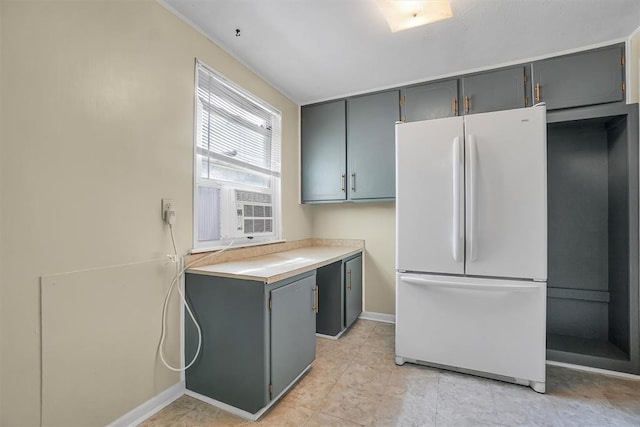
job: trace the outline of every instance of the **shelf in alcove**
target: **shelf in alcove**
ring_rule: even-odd
[[[629,360],[629,355],[612,343],[608,341],[604,341],[556,334],[547,334],[547,349],[569,353],[579,354],[609,359],[620,360]]]

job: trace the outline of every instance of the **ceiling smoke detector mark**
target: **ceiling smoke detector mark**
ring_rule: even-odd
[[[449,18],[453,16],[449,0],[376,0],[377,3],[388,23],[392,32],[400,31],[424,25]]]

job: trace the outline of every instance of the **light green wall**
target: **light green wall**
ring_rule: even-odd
[[[179,381],[179,376],[161,367],[155,353],[160,330],[160,307],[172,273],[149,264],[150,274],[108,266],[158,258],[170,252],[169,232],[160,217],[160,199],[173,198],[177,209],[176,235],[180,252],[185,254],[191,243],[194,62],[196,57],[283,112],[283,236],[290,240],[311,237],[311,209],[298,204],[298,139],[299,107],[155,1],[5,1],[0,2],[1,52],[0,82],[2,115],[0,173],[2,255],[0,320],[2,339],[0,350],[0,426],[34,426],[40,423],[41,373],[49,391],[58,387],[59,396],[80,392],[97,410],[64,413],[63,402],[43,393],[44,424],[93,425],[109,422]],[[77,372],[41,372],[41,338],[45,355],[44,366],[61,366],[72,357],[78,364]],[[178,358],[178,316],[174,312],[170,320],[169,357]],[[63,275],[43,282],[42,304],[46,324],[42,333],[40,276],[98,267],[94,272]],[[95,376],[95,382],[76,377],[83,369]],[[74,325],[77,320],[78,328],[54,329],[55,325]],[[87,325],[92,325],[87,336],[79,334]],[[122,375],[131,379],[128,383],[119,382]]]
[[[365,239],[364,275],[364,310],[370,312],[395,315],[395,202],[379,202],[377,203],[354,203],[313,205],[313,236],[321,238],[352,239]]]

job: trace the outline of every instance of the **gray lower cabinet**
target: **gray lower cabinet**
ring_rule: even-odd
[[[624,43],[604,48],[542,60],[533,63],[533,78],[534,102],[545,102],[548,110],[591,105],[621,101],[625,99],[624,80]]]
[[[271,291],[271,380],[272,388],[271,393],[273,397],[278,395],[302,372],[312,363],[315,358],[315,295],[315,276],[310,276]]]
[[[351,98],[347,102],[347,149],[348,171],[348,199],[353,200],[395,199],[395,123],[399,120],[400,108],[400,95],[398,90]]]
[[[317,269],[318,305],[318,311],[316,317],[316,332],[323,335],[334,336],[338,335],[344,328],[344,302],[343,289],[344,285],[343,274],[343,261],[338,261]]]
[[[466,76],[461,79],[462,91],[462,107],[465,114],[479,113],[527,107],[528,102],[527,89],[527,65],[514,67]]]
[[[452,79],[443,81],[425,84],[410,86],[404,89],[403,106],[403,121],[409,122],[457,116],[459,111],[458,100],[458,79]]]
[[[345,280],[344,293],[345,316],[344,314],[345,329],[354,323],[362,311],[362,256],[360,255],[344,261],[344,276]]]
[[[357,255],[322,267],[317,270],[318,304],[318,312],[316,316],[316,332],[323,335],[336,336],[351,325],[358,317],[362,311],[362,254]]]
[[[340,100],[316,105],[306,106],[301,109],[301,172],[302,202],[335,201],[345,201],[347,196],[346,189],[346,100]]]
[[[315,272],[310,272],[269,285],[260,282],[195,274],[186,274],[186,297],[202,330],[202,348],[198,359],[185,373],[187,389],[253,414],[265,407],[315,360]],[[198,342],[197,331],[187,315],[185,322],[185,360],[189,361],[195,354]]]

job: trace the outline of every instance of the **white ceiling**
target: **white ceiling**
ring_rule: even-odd
[[[640,26],[640,0],[450,0],[454,18],[392,34],[374,0],[159,0],[298,104],[303,104],[400,85],[551,54],[626,38]],[[240,37],[236,37],[236,27],[242,31]]]

